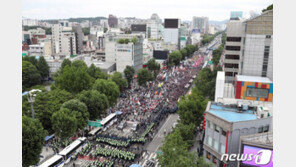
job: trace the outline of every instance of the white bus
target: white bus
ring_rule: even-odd
[[[59,155],[63,156],[63,158],[65,162],[66,165],[70,160],[70,159],[72,156],[73,155],[78,151],[80,150],[79,148],[85,144],[87,144],[83,141],[85,141],[85,138],[79,138],[76,140],[68,146],[65,148],[60,152],[59,151]]]
[[[109,115],[100,122],[103,127],[106,127],[108,123],[112,121],[116,116],[116,113],[112,113]]]
[[[62,156],[60,155],[55,155],[49,159],[37,167],[63,167],[64,165],[64,161]]]

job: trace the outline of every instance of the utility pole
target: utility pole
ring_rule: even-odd
[[[33,104],[35,100],[36,94],[37,92],[41,92],[42,91],[38,89],[34,89],[30,91],[29,90],[28,97],[28,101],[31,105],[32,118],[34,119],[35,118],[35,114]]]

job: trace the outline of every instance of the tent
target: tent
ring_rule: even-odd
[[[133,164],[129,167],[141,167],[141,165],[137,164]]]
[[[54,134],[53,134],[49,136],[47,136],[45,137],[45,141],[47,141],[53,138],[54,136]]]

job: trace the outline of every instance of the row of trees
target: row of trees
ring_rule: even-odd
[[[223,32],[218,32],[212,35],[204,35],[202,41],[201,40],[202,45],[205,45],[209,43],[218,35],[222,33]]]
[[[22,90],[24,91],[32,87],[40,84],[46,80],[49,76],[49,67],[46,61],[42,55],[38,60],[34,57],[25,56],[22,60]]]
[[[133,42],[135,45],[137,42],[137,38],[135,37],[131,39],[126,38],[124,39],[118,39],[117,43],[118,42],[120,44],[128,44],[129,42]]]
[[[54,76],[55,83],[51,87],[51,91],[46,91],[44,90],[36,95],[34,106],[34,110],[36,114],[36,119],[29,118],[31,114],[31,109],[26,96],[23,97],[22,114],[23,112],[23,121],[28,120],[34,123],[29,123],[23,126],[23,141],[32,141],[33,143],[28,142],[23,144],[23,164],[32,165],[36,164],[39,160],[39,155],[41,152],[45,134],[51,134],[53,133],[62,140],[64,140],[74,135],[78,130],[82,130],[87,124],[88,120],[94,120],[102,118],[106,114],[106,110],[111,106],[115,105],[120,94],[127,86],[127,80],[122,77],[121,73],[115,73],[112,75],[108,75],[92,64],[89,68],[83,61],[79,60],[72,62],[66,58],[62,64],[60,69]],[[40,131],[40,135],[36,136],[30,134],[36,133],[37,129]],[[39,72],[36,68],[35,71]],[[23,66],[27,64],[26,62]]]
[[[198,47],[193,45],[188,45],[179,51],[172,51],[174,52],[170,53],[169,58],[169,65],[172,66],[179,65],[181,60],[183,60],[187,57],[188,57],[193,54],[197,49],[198,51]]]

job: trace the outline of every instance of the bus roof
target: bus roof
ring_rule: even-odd
[[[48,167],[49,166],[58,160],[62,158],[64,158],[60,155],[55,155],[43,163],[39,166],[37,167]]]
[[[102,124],[100,125],[104,125],[103,126],[116,116],[116,113],[112,113],[109,115],[100,122]]]
[[[81,141],[77,139],[78,140],[76,140],[64,149],[60,152],[58,153],[61,155],[65,156],[66,155],[81,143]]]
[[[95,135],[95,133],[97,133],[101,128],[102,127],[97,127],[95,128],[88,133],[91,135]]]

